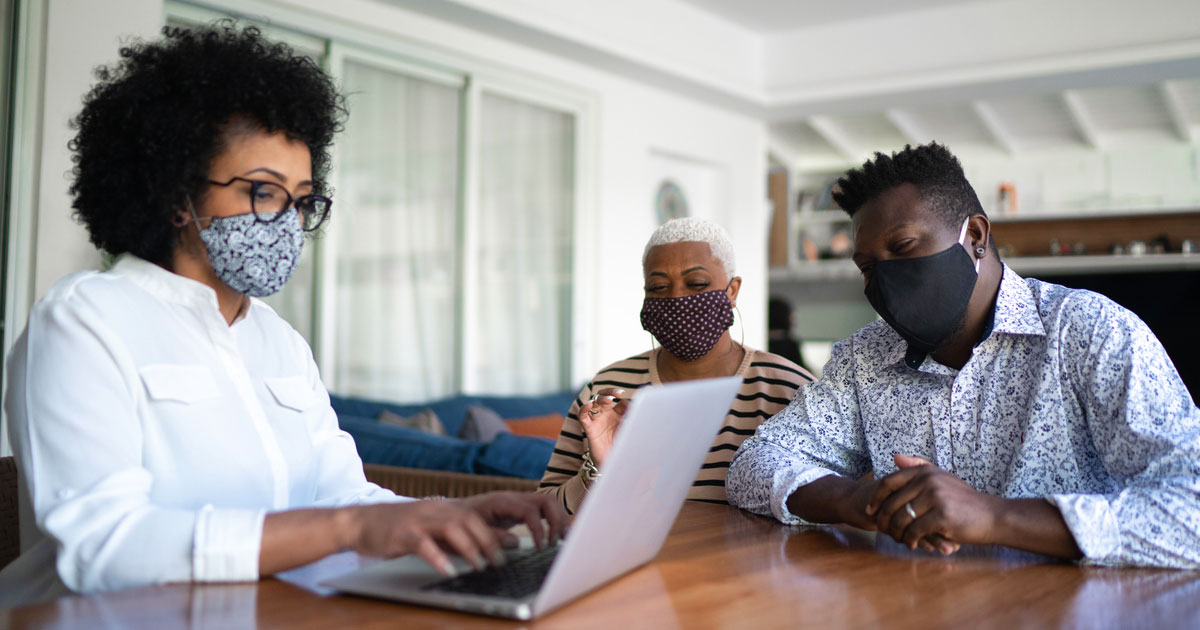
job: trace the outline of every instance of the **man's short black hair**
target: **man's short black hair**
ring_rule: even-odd
[[[848,170],[838,181],[832,196],[834,201],[852,217],[862,206],[886,191],[906,183],[916,186],[926,207],[937,214],[951,227],[958,228],[967,217],[977,214],[986,215],[975,191],[966,178],[958,159],[943,145],[933,142],[915,147],[907,144],[904,149],[889,156],[878,152],[860,168]]]
[[[231,132],[283,132],[291,139],[305,143],[311,153],[314,194],[327,194],[327,177],[334,134],[341,129],[346,112],[343,98],[328,75],[312,60],[284,44],[268,40],[255,27],[240,27],[229,19],[195,29],[165,28],[161,40],[134,43],[120,50],[121,62],[95,70],[99,81],[84,98],[82,111],[72,122],[78,133],[70,143],[74,164],[71,188],[76,218],[87,227],[92,244],[113,255],[128,252],[158,264],[168,261],[179,241],[180,228],[172,223],[187,198],[198,204],[208,189],[207,175],[213,159],[223,150]]]

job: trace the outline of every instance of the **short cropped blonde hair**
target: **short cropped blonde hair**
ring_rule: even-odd
[[[730,238],[726,230],[718,224],[708,220],[690,217],[671,219],[659,227],[653,232],[644,250],[642,263],[644,268],[651,249],[656,246],[680,242],[702,242],[708,245],[713,256],[721,262],[727,275],[731,278],[736,275],[734,251]]]

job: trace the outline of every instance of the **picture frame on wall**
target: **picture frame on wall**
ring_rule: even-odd
[[[725,193],[724,171],[717,166],[702,160],[658,150],[651,150],[649,158],[648,184],[651,188],[650,198],[654,223],[660,225],[672,219],[691,216],[713,220],[721,220],[723,197]]]

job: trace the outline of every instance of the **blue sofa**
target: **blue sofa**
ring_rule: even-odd
[[[555,413],[566,414],[576,394],[575,390],[539,396],[478,396],[462,395],[422,404],[401,404],[358,398],[331,395],[331,401],[342,429],[354,437],[359,454],[365,463],[437,471],[520,478],[536,480],[541,478],[553,449],[553,440],[502,433],[494,441],[486,443],[473,442],[457,438],[470,405],[480,405],[490,408],[507,420]],[[379,422],[376,418],[384,409],[407,418],[425,409],[432,409],[442,422],[448,435],[443,436]]]

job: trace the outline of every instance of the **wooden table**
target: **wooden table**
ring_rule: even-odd
[[[0,627],[229,628],[560,628],[572,630],[591,628],[744,628],[855,627],[932,628],[1095,627],[1200,628],[1200,572],[1162,570],[1082,568],[1008,550],[969,547],[950,559],[907,550],[882,537],[849,528],[797,529],[725,506],[689,502],[685,506],[657,560],[535,622],[515,622],[337,595],[315,585],[323,578],[354,568],[359,558],[346,553],[260,583],[203,586],[175,585],[142,588],[96,596],[68,597],[46,604],[0,612]]]

